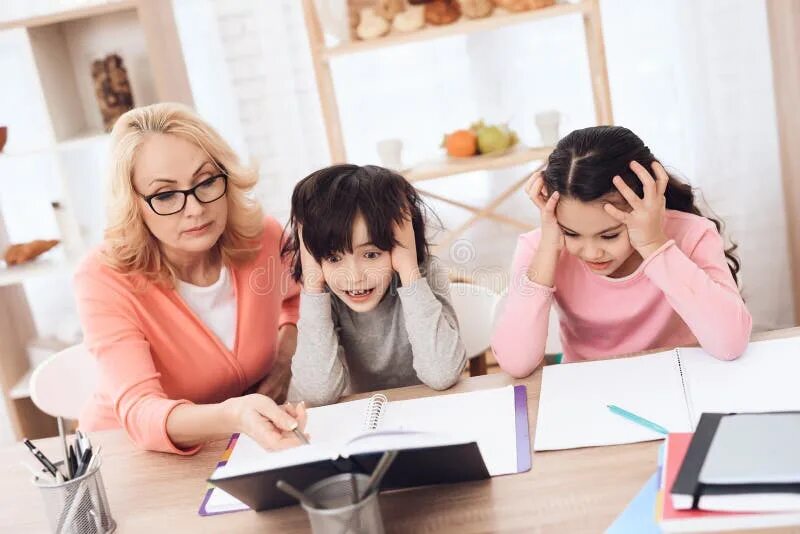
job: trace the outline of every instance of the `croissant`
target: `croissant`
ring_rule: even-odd
[[[27,262],[46,252],[58,244],[60,240],[35,240],[27,243],[10,245],[5,252],[4,259],[9,266]]]
[[[417,30],[421,28],[425,25],[425,21],[424,6],[410,6],[403,12],[398,14],[394,19],[392,24],[394,29],[401,32],[409,32]]]
[[[459,3],[454,0],[436,0],[425,5],[425,18],[427,23],[434,25],[443,25],[450,24],[458,20],[461,15],[461,11]]]
[[[370,8],[363,8],[360,14],[360,21],[356,31],[358,37],[363,40],[373,39],[382,36],[388,32],[390,28],[389,23],[385,19],[378,15]]]
[[[375,13],[388,21],[392,21],[397,15],[405,10],[405,4],[404,0],[378,0],[374,8]]]
[[[469,18],[481,18],[489,16],[492,12],[494,8],[494,4],[492,0],[460,0],[462,12]]]

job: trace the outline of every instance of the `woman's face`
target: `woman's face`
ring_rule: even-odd
[[[149,134],[139,149],[133,169],[133,185],[135,190],[145,196],[157,195],[151,199],[152,205],[163,215],[157,214],[143,198],[138,198],[143,219],[150,231],[160,242],[165,254],[176,256],[206,252],[212,249],[225,229],[227,218],[227,204],[225,196],[225,181],[221,176],[222,172],[208,155],[196,144],[174,135],[166,134]],[[169,193],[173,191],[190,189],[196,186],[195,195],[186,195],[184,207],[178,211],[184,199],[183,193]]]

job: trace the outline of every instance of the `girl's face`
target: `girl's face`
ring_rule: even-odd
[[[634,272],[641,262],[641,258],[631,245],[628,237],[627,228],[605,212],[602,205],[612,199],[603,199],[592,202],[584,202],[568,197],[563,197],[558,204],[556,212],[557,220],[565,238],[565,242],[568,252],[583,261],[590,270],[598,275],[616,278],[626,276]]]
[[[358,215],[353,224],[352,237],[353,253],[335,253],[320,261],[325,280],[331,291],[353,310],[357,312],[366,312],[372,310],[380,303],[390,284],[393,276],[391,253],[380,249],[370,242],[366,223],[362,215]]]
[[[207,252],[214,247],[225,228],[227,219],[227,204],[224,193],[225,189],[224,182],[221,178],[216,179],[221,173],[210,157],[197,145],[175,135],[161,134],[150,134],[139,148],[133,171],[133,184],[136,191],[144,196],[157,195],[150,200],[153,206],[165,215],[158,214],[143,198],[139,197],[140,209],[144,221],[151,233],[160,241],[167,254],[182,255]],[[174,213],[183,201],[183,193],[169,193],[176,190],[186,190],[198,185],[195,195],[211,202],[200,202],[196,196],[188,195],[182,209]]]

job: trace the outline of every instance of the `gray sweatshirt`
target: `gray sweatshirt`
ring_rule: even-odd
[[[437,390],[446,389],[457,382],[466,362],[465,348],[460,338],[456,316],[449,298],[449,283],[447,271],[433,258],[422,269],[423,277],[407,287],[399,287],[399,277],[396,273],[386,294],[377,307],[368,312],[355,312],[330,291],[320,294],[301,293],[297,348],[292,361],[292,380],[288,396],[292,400],[303,400],[312,405],[334,404],[343,394],[406,386],[423,383]]]

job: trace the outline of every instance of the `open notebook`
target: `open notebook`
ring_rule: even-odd
[[[531,463],[530,441],[528,427],[526,387],[508,386],[488,390],[390,402],[384,395],[375,395],[370,398],[309,409],[306,432],[311,436],[311,444],[277,452],[265,451],[246,435],[235,435],[209,482],[215,486],[209,489],[199,511],[202,516],[248,509],[242,500],[257,503],[256,508],[263,509],[292,503],[274,488],[273,478],[278,475],[302,488],[321,478],[352,469],[369,471],[384,450],[403,450],[384,479],[386,487],[407,487],[416,485],[476,479],[530,470]]]
[[[684,348],[638,357],[548,366],[544,367],[534,446],[534,450],[550,450],[629,443],[660,439],[665,437],[608,411],[607,405],[614,404],[660,425],[672,432],[693,432],[702,412],[760,412],[798,410],[800,406],[797,379],[800,374],[800,338],[786,339],[751,343],[743,356],[733,361],[719,361],[698,348]]]

